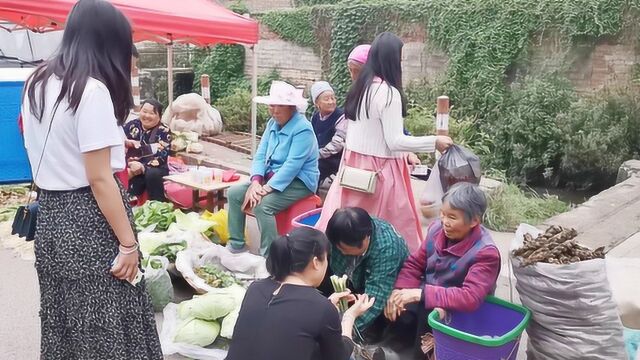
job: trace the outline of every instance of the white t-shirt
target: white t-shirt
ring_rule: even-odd
[[[68,108],[68,102],[66,98],[62,100],[55,114],[37,178],[36,173],[45,142],[55,103],[61,89],[62,81],[53,75],[47,83],[45,98],[45,110],[41,123],[30,111],[29,101],[26,96],[22,108],[25,145],[36,184],[40,188],[47,190],[72,190],[89,186],[84,163],[83,153],[106,148],[111,149],[111,167],[113,172],[121,171],[126,167],[123,131],[118,125],[109,91],[103,83],[93,78],[88,79],[79,107],[75,115]],[[36,99],[40,97],[40,86],[36,91]]]
[[[369,97],[368,117],[365,104],[367,103],[364,98],[357,121],[349,121],[345,147],[349,150],[354,151],[362,154],[386,158],[406,157],[406,152],[431,152],[435,151],[436,136],[408,136],[403,134],[404,121],[402,115],[402,103],[399,91],[385,82],[374,82],[364,94]],[[425,121],[433,121],[426,118]]]

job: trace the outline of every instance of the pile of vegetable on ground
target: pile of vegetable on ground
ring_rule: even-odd
[[[580,245],[574,240],[577,236],[577,231],[574,229],[566,229],[560,226],[555,225],[548,228],[546,231],[535,238],[530,234],[524,234],[524,245],[520,248],[513,251],[514,256],[522,258],[522,266],[532,265],[539,262],[554,264],[566,264],[595,259],[597,258],[604,259],[604,247],[600,247],[594,250],[592,250]]]
[[[243,285],[231,273],[220,269],[212,265],[204,265],[194,269],[195,274],[201,278],[210,286],[214,288],[222,288],[229,287],[233,285]]]
[[[238,285],[234,285],[229,287],[215,292],[211,292],[201,296],[197,296],[190,300],[182,302],[178,305],[177,312],[179,320],[174,337],[174,342],[189,344],[204,347],[211,345],[219,335],[230,340],[231,339],[242,301],[246,292],[244,288]]]
[[[172,202],[168,203],[157,201],[147,201],[145,204],[134,209],[134,222],[138,231],[156,231],[161,232],[167,230],[171,224],[175,222],[175,216]]]

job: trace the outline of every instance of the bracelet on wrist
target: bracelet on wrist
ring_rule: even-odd
[[[131,245],[125,245],[121,243],[120,242],[119,246],[124,248],[129,249],[136,247],[138,244],[139,243],[135,242]]]
[[[124,252],[122,248],[119,248],[119,250],[120,254],[125,255],[129,255],[134,253],[138,251],[139,246],[136,242],[136,244],[133,248],[129,249],[125,249]]]

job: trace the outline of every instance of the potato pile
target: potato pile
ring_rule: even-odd
[[[577,235],[576,229],[565,229],[560,226],[554,225],[547,229],[545,233],[541,234],[535,239],[529,234],[525,234],[524,245],[520,248],[513,251],[513,255],[522,258],[522,266],[528,266],[540,262],[554,264],[566,264],[598,258],[604,258],[604,247],[600,247],[594,250],[591,250],[576,243],[574,239]]]

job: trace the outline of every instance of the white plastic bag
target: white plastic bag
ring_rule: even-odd
[[[269,274],[266,268],[265,258],[248,253],[232,254],[229,250],[222,246],[216,244],[212,244],[207,249],[196,251],[188,249],[178,253],[176,261],[176,268],[182,275],[187,282],[198,292],[203,293],[217,290],[210,286],[201,278],[195,274],[194,269],[203,265],[212,265],[232,273],[240,280],[254,280],[267,278]]]
[[[626,359],[623,337],[623,329],[607,278],[606,263],[603,258],[563,265],[540,263],[522,268],[519,258],[510,256],[516,281],[516,286],[522,305],[532,310],[532,318],[527,330],[529,340],[527,350],[528,359],[535,360],[550,359],[559,360]],[[524,234],[529,233],[535,238],[541,231],[529,225],[521,224],[511,245],[511,250],[519,248],[523,244]]]
[[[436,164],[432,169],[428,179],[427,180],[420,200],[421,210],[423,214],[426,218],[433,218],[438,216],[442,202],[442,198],[444,194],[440,178],[439,168]]]
[[[170,276],[167,270],[169,263],[168,259],[163,256],[150,256],[145,271],[146,287],[152,301],[154,311],[158,312],[162,311],[167,304],[173,301],[174,293],[173,287]],[[152,266],[152,261],[157,260],[163,265],[158,269],[154,269]]]
[[[178,353],[189,358],[205,360],[224,360],[227,355],[227,351],[219,349],[205,348],[194,345],[174,342],[175,335],[180,322],[177,313],[178,305],[170,302],[164,309],[163,313],[164,317],[162,327],[160,334],[160,339],[163,355],[169,355]]]

